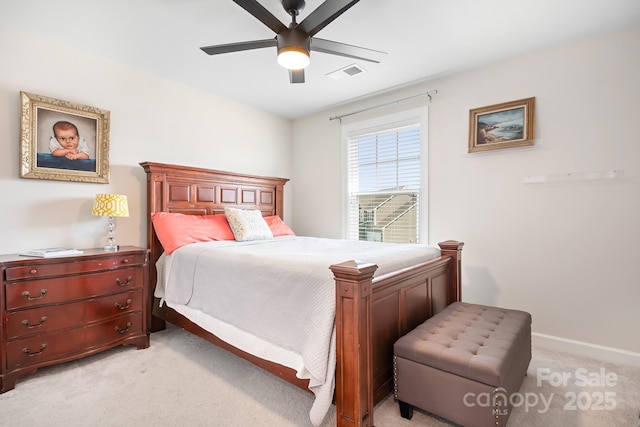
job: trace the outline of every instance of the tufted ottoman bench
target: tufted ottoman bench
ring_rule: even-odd
[[[525,312],[460,302],[455,302],[398,340],[394,345],[394,394],[399,403],[402,417],[411,419],[414,406],[467,427],[482,426],[505,426],[514,402],[521,402],[512,394],[519,391],[531,359],[531,315]]]

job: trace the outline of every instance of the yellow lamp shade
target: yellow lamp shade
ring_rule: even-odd
[[[123,195],[107,194],[97,194],[95,197],[95,202],[91,214],[95,216],[129,217],[129,214],[127,200],[127,196]]]

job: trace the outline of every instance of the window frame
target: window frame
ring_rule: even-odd
[[[425,106],[341,125],[342,153],[342,177],[341,206],[342,238],[347,239],[349,235],[349,190],[348,186],[349,172],[348,150],[349,146],[349,135],[355,133],[364,133],[379,130],[395,128],[401,123],[407,123],[413,121],[420,124],[420,190],[418,218],[418,243],[427,245],[429,236],[428,183],[428,107]]]

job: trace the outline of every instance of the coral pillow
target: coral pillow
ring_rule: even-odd
[[[234,240],[234,235],[224,214],[212,215],[190,215],[177,213],[159,212],[154,212],[151,217],[156,234],[167,255],[171,254],[175,250],[180,247],[190,243],[210,241],[215,240]]]
[[[295,234],[291,228],[285,223],[282,220],[278,215],[264,217],[264,219],[271,230],[274,237],[291,235],[294,236]]]

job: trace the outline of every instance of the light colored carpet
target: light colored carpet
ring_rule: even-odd
[[[307,415],[313,401],[311,395],[202,340],[170,325],[167,330],[152,334],[152,345],[147,349],[138,351],[133,347],[122,347],[80,360],[42,369],[19,380],[15,389],[0,395],[0,426],[64,427],[148,425],[159,426],[280,426],[304,427],[311,426]],[[607,364],[534,349],[534,356],[520,394],[525,404],[515,408],[509,421],[509,426],[557,427],[585,426],[589,427],[640,426],[640,369]],[[389,396],[374,409],[375,427],[433,427],[454,425],[417,409],[411,421],[401,418],[393,397]],[[335,425],[335,412],[332,408],[322,427]],[[552,402],[546,410],[541,397]],[[608,377],[609,385],[600,386]],[[608,373],[616,375],[615,382]],[[567,381],[558,381],[564,375]]]

